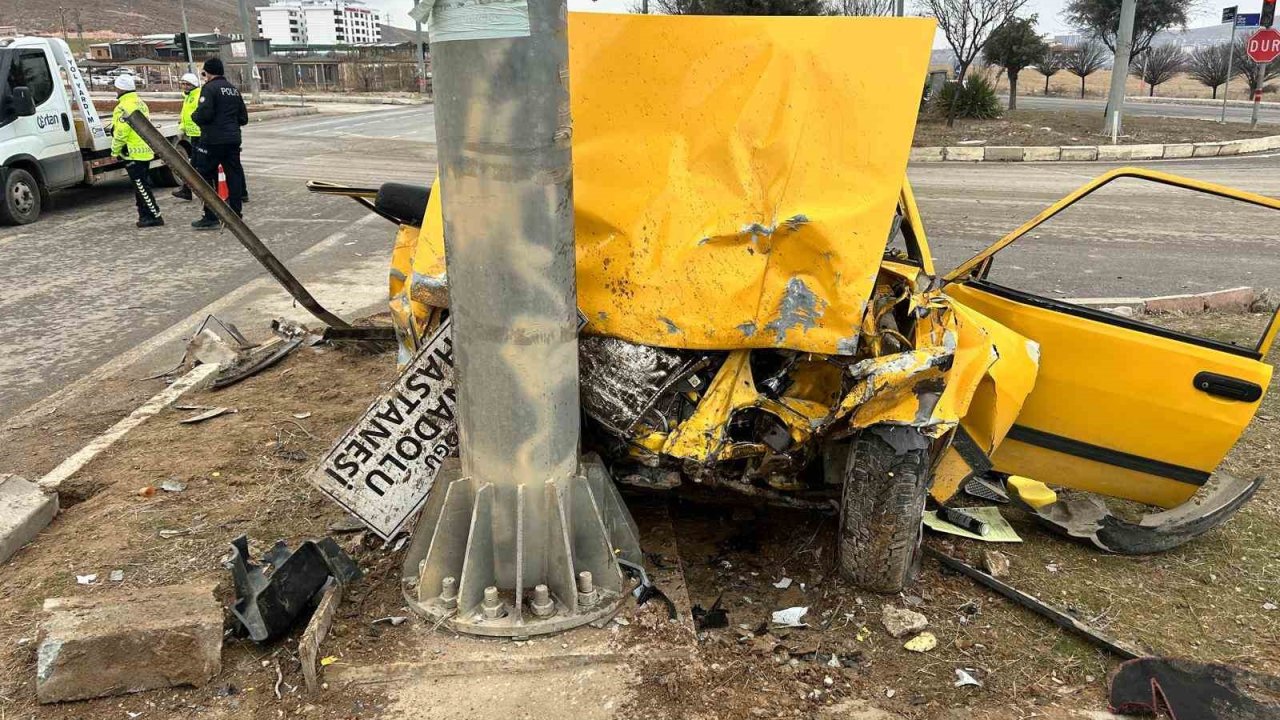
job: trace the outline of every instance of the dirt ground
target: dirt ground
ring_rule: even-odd
[[[1213,99],[1212,90],[1185,74],[1179,74],[1172,79],[1157,86],[1154,95],[1158,97],[1169,97]],[[1080,98],[1080,78],[1061,70],[1050,78],[1048,96]],[[1112,71],[1104,69],[1085,78],[1085,98],[1105,98],[1109,90]],[[1045,77],[1033,69],[1027,69],[1019,74],[1018,95],[1045,95]],[[1236,77],[1231,80],[1228,95],[1231,100],[1251,100],[1244,78]],[[1142,82],[1131,75],[1126,80],[1126,96],[1148,96],[1150,89]],[[988,74],[998,92],[1008,92],[1008,79],[1002,70],[998,74],[993,70]],[[1275,90],[1264,93],[1264,101],[1276,101]],[[1223,98],[1223,88],[1218,87],[1217,99]]]
[[[984,140],[991,146],[1028,146],[1095,145],[1105,141],[1109,144],[1109,137],[1101,134],[1101,113],[1060,110],[1014,110],[995,120],[958,120],[953,128],[947,128],[944,119],[922,114],[917,124],[913,144],[917,147],[955,145],[965,141]],[[1245,123],[1218,123],[1199,119],[1144,116],[1125,117],[1123,144],[1206,142],[1268,136],[1275,133],[1274,128],[1262,127],[1252,129]]]
[[[53,525],[5,566],[0,603],[0,717],[63,720],[74,718],[401,718],[382,690],[334,685],[311,697],[304,692],[297,658],[297,632],[269,646],[229,637],[224,645],[222,673],[205,687],[172,689],[70,704],[37,706],[34,697],[35,640],[41,602],[48,597],[108,592],[110,571],[124,570],[122,586],[136,588],[214,579],[224,606],[232,600],[229,572],[222,567],[231,539],[246,533],[256,556],[279,538],[291,543],[330,534],[345,515],[305,481],[305,474],[328,445],[395,376],[392,355],[317,346],[227,390],[190,394],[178,405],[234,407],[238,412],[191,426],[177,423],[197,410],[166,409],[96,459],[64,486],[63,511]],[[691,504],[658,498],[668,509],[675,549],[648,556],[655,567],[683,567],[690,602],[707,609],[720,597],[729,627],[700,632],[695,658],[641,660],[634,684],[614,683],[609,713],[646,718],[834,717],[941,718],[1084,717],[1073,712],[1105,709],[1106,678],[1116,659],[925,559],[920,581],[901,597],[858,592],[835,574],[835,520],[832,516],[745,506]],[[1010,583],[1069,610],[1114,636],[1166,654],[1238,664],[1261,672],[1280,673],[1280,612],[1264,610],[1263,603],[1280,603],[1280,490],[1270,483],[1222,529],[1168,554],[1140,558],[1109,556],[1050,535],[1021,513],[1005,512],[1026,542],[999,547],[1013,558]],[[360,533],[338,534],[366,574],[349,592],[322,652],[350,665],[416,660],[455,639],[415,618],[400,627],[373,620],[405,614],[397,586],[403,550]],[[1280,397],[1273,394],[1223,466],[1234,474],[1275,475],[1280,434]],[[880,606],[909,606],[927,616],[939,646],[926,654],[908,652],[880,626]],[[1259,324],[1254,316],[1197,315],[1163,322],[1229,340],[1247,340]],[[772,610],[807,605],[807,629],[760,631]],[[987,545],[929,535],[927,542],[976,563]],[[634,620],[618,637],[646,640],[664,628]],[[983,686],[955,688],[956,669],[967,669]],[[169,480],[186,483],[182,492],[138,492]],[[469,707],[484,717],[486,687],[476,687]],[[35,450],[40,438],[33,436],[7,451]],[[98,574],[93,585],[77,585],[75,575]],[[279,700],[275,693],[277,661],[283,671]],[[786,590],[773,586],[785,576],[793,581]]]

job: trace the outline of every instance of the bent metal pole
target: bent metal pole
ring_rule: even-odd
[[[295,300],[314,316],[331,327],[350,328],[351,324],[323,308],[319,303],[249,227],[217,194],[194,169],[183,154],[166,140],[156,127],[141,113],[132,112],[123,114],[124,120],[151,148],[156,154],[214,213],[223,224]]]
[[[417,612],[449,622],[454,630],[485,635],[523,636],[572,628],[612,613],[625,595],[617,555],[641,563],[632,521],[602,464],[579,460],[580,422],[567,21],[566,0],[527,0],[497,15],[478,3],[436,3],[430,20],[438,163],[451,312],[461,472],[435,483],[405,562],[406,599]]]

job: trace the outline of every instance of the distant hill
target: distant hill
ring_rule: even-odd
[[[181,12],[178,0],[93,0],[89,2],[73,3],[79,7],[68,7],[60,13],[59,3],[48,0],[1,0],[4,7],[2,23],[16,25],[21,32],[62,33],[64,17],[68,34],[75,37],[77,12],[84,33],[94,35],[105,34],[137,35],[181,31]],[[192,32],[211,32],[216,27],[223,32],[234,32],[240,29],[237,0],[187,0],[188,25]],[[250,7],[268,4],[268,0],[247,0]]]

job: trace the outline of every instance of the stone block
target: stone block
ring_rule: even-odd
[[[1097,148],[1097,160],[1104,161],[1158,159],[1163,157],[1164,149],[1164,144],[1138,144],[1136,145],[1102,145]]]
[[[1217,156],[1231,156],[1238,155],[1241,151],[1241,147],[1238,141],[1230,141],[1222,143]]]
[[[1198,294],[1203,300],[1206,310],[1225,312],[1247,312],[1256,299],[1256,293],[1252,287],[1240,287],[1236,288]]]
[[[1166,159],[1174,159],[1189,158],[1193,156],[1194,150],[1194,144],[1185,143],[1183,144],[1168,144],[1164,146],[1164,153],[1163,157]]]
[[[1060,148],[1060,159],[1063,161],[1093,161],[1098,159],[1098,148],[1095,146],[1064,146]]]
[[[223,632],[223,610],[212,594],[212,584],[106,592],[85,596],[46,599],[39,634],[36,684],[37,698],[42,704],[122,694],[182,685],[201,686],[221,671],[220,655]]]
[[[58,511],[57,494],[46,494],[36,485],[16,475],[0,475],[0,563],[4,563],[17,551],[36,537],[38,533],[50,524]]]
[[[949,146],[944,149],[944,159],[947,161],[980,161],[984,159],[985,148],[978,146],[973,147],[953,146]]]
[[[944,160],[944,147],[918,147],[910,149],[909,162],[940,162]]]
[[[1033,146],[1023,147],[1023,160],[1028,162],[1039,161],[1056,161],[1060,159],[1062,147],[1054,146],[1047,146],[1041,147]]]
[[[1023,159],[1024,149],[1019,146],[993,146],[985,148],[984,160],[996,162],[1021,162]]]
[[[1149,298],[1144,301],[1144,310],[1148,313],[1199,313],[1205,310],[1205,302],[1201,296],[1184,294]]]
[[[1216,157],[1221,149],[1222,143],[1209,142],[1207,143],[1193,143],[1193,157]]]

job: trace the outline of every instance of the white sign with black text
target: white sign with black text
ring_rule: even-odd
[[[391,387],[370,406],[358,422],[333,446],[312,475],[311,482],[386,541],[392,539],[424,503],[446,458],[458,450],[455,414],[456,396],[454,384],[451,323],[446,320]]]

